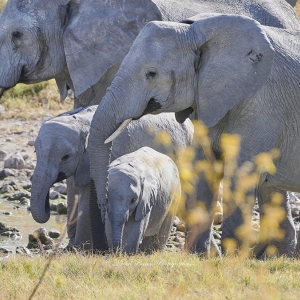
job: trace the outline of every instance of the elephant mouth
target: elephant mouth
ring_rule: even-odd
[[[60,182],[61,181],[67,178],[65,173],[63,172],[59,172],[59,173],[54,183]]]
[[[161,103],[156,100],[155,98],[151,98],[148,103],[146,108],[142,114],[141,116],[143,116],[147,114],[150,114],[162,108],[162,107]]]

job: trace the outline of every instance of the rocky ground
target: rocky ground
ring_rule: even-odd
[[[6,245],[13,246],[18,246],[15,253],[22,253],[30,256],[34,251],[28,249],[40,249],[33,235],[33,231],[37,229],[40,234],[44,250],[51,248],[58,242],[57,238],[61,235],[57,229],[52,230],[38,229],[41,226],[33,220],[29,212],[25,222],[31,222],[30,230],[21,236],[20,232],[24,222],[16,226],[12,216],[17,216],[16,212],[25,211],[30,211],[30,193],[31,185],[30,178],[33,172],[36,161],[33,144],[40,127],[43,122],[52,117],[46,114],[43,118],[33,120],[17,119],[1,120],[0,125],[0,246],[7,249]],[[64,214],[64,225],[66,218],[66,184],[63,182],[55,185],[50,192],[52,215]],[[185,234],[185,227],[183,222],[176,218],[167,247],[171,251],[177,251],[184,248]],[[294,195],[290,200],[292,208],[292,213],[297,229],[299,229],[300,219],[300,200]],[[214,234],[217,244],[220,244],[220,239],[222,216],[221,211],[215,216]],[[254,230],[259,230],[259,221],[258,206],[256,205],[253,211],[253,215],[252,222]],[[6,256],[10,253],[2,249],[2,256]],[[12,204],[9,209],[3,209],[7,203]],[[21,240],[18,245],[13,242]],[[1,118],[1,106],[0,108],[0,120]],[[4,216],[6,221],[3,222]]]

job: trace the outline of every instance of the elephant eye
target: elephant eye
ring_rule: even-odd
[[[12,37],[14,38],[18,38],[22,37],[23,33],[17,30],[14,30],[12,33]]]
[[[156,68],[149,68],[148,70],[147,68],[146,74],[146,78],[149,79],[155,79],[153,78],[157,77],[157,75],[158,73]]]
[[[135,203],[137,199],[133,198],[132,200],[131,198],[131,204]]]
[[[70,155],[68,153],[66,156],[65,154],[62,158],[62,161],[65,161],[69,159]]]

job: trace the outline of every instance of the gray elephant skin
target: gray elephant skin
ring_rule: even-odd
[[[0,38],[1,42],[0,51],[0,95],[7,89],[20,82],[27,83],[32,83],[55,78],[62,98],[66,98],[68,87],[75,91],[75,100],[74,107],[85,106],[99,103],[117,70],[121,61],[129,50],[132,43],[138,33],[146,23],[152,20],[179,21],[195,14],[204,12],[233,13],[249,16],[265,25],[282,28],[298,28],[298,19],[292,8],[283,0],[254,0],[250,2],[237,0],[191,0],[187,1],[173,0],[114,0],[108,1],[86,0],[55,0],[43,1],[9,0],[0,16]],[[68,187],[68,198],[74,197],[74,191]],[[96,210],[96,206],[91,209],[93,214]],[[68,184],[74,184],[70,177]],[[98,219],[97,214],[91,220]],[[102,228],[102,239],[104,233]]]
[[[233,13],[250,16],[263,24],[276,27],[293,28],[297,26],[297,17],[290,6],[283,0],[270,1],[255,0],[243,3],[238,0],[223,1],[215,0],[206,1],[202,0],[181,1],[177,0],[115,0],[109,1],[87,0],[51,0],[47,1],[33,0],[9,0],[2,12],[0,19],[0,38],[1,42],[0,51],[0,94],[20,82],[27,83],[34,83],[52,78],[56,79],[62,100],[66,97],[68,88],[72,88],[77,96],[75,106],[97,104],[102,98],[120,64],[138,33],[146,23],[153,20],[176,21],[204,12]]]
[[[89,146],[91,163],[91,177],[95,184],[99,201],[103,209],[103,201],[106,193],[102,178],[106,177],[109,160],[110,145],[104,145],[104,141],[110,136],[123,121],[130,118],[137,119],[147,113],[156,113],[174,111],[179,119],[184,119],[187,109],[192,107],[197,113],[198,119],[203,121],[208,128],[214,154],[217,158],[221,154],[220,137],[222,133],[237,134],[241,137],[240,155],[237,163],[239,168],[245,161],[252,161],[257,154],[270,151],[275,148],[279,149],[281,156],[275,162],[277,171],[274,175],[266,173],[262,174],[257,190],[261,202],[268,203],[271,191],[300,191],[299,181],[300,170],[298,166],[300,141],[298,135],[300,124],[298,116],[300,110],[299,101],[300,73],[299,31],[291,31],[263,26],[252,19],[236,15],[211,15],[198,15],[185,23],[161,22],[150,22],[141,32],[123,61],[117,74],[95,114],[91,125]],[[294,224],[289,213],[288,203],[284,201],[282,205],[287,215],[282,225],[286,233],[285,241],[269,241],[277,246],[279,254],[292,254],[295,249],[296,241]],[[222,239],[232,238],[241,243],[235,232],[236,228],[243,224],[242,207],[238,207],[228,216],[224,217]],[[205,178],[200,178],[197,190],[197,199],[205,199],[204,204],[208,212],[212,210],[213,194]],[[188,241],[193,250],[204,252],[209,248],[211,218],[207,223],[204,232],[193,241]],[[198,159],[205,159],[204,153],[198,153]],[[255,190],[250,190],[249,195],[254,195]]]
[[[33,218],[38,222],[46,222],[50,217],[48,192],[51,186],[57,181],[74,176],[75,180],[75,187],[79,195],[79,200],[77,210],[80,214],[76,223],[68,227],[68,235],[70,239],[69,245],[87,250],[91,248],[91,229],[89,213],[90,180],[89,169],[89,157],[87,149],[87,140],[90,128],[90,124],[97,106],[91,106],[76,113],[70,112],[52,119],[44,123],[41,127],[37,138],[35,142],[35,147],[37,158],[37,162],[32,179],[31,202],[31,210]],[[187,145],[191,145],[193,136],[194,129],[191,121],[189,120],[182,124],[177,123],[174,114],[167,113],[154,116],[148,115],[134,122],[115,140],[112,152],[112,160],[123,155],[134,151],[144,146],[148,146],[153,148],[162,153],[170,155],[175,159]],[[159,143],[154,141],[154,137],[161,131],[167,132],[170,136],[172,141],[170,146],[166,147]],[[72,199],[68,197],[68,210],[71,210],[73,206]]]
[[[171,230],[174,215],[176,211],[181,192],[180,180],[178,170],[174,161],[167,156],[156,151],[148,147],[144,147],[136,151],[122,156],[110,163],[109,174],[107,212],[105,223],[106,234],[109,246],[114,252],[121,251],[128,253],[137,253],[139,249],[149,252],[164,249]]]

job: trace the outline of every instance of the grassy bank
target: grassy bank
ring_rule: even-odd
[[[34,299],[170,299],[269,299],[298,299],[300,292],[300,284],[298,276],[300,268],[300,261],[281,258],[279,259],[261,262],[254,260],[238,258],[231,258],[202,260],[195,256],[182,253],[156,253],[150,256],[118,257],[105,257],[70,255],[59,256],[54,259],[43,281],[36,292]],[[41,274],[46,263],[46,259],[42,257],[32,259],[19,257],[8,261],[0,265],[0,299],[28,299]]]

